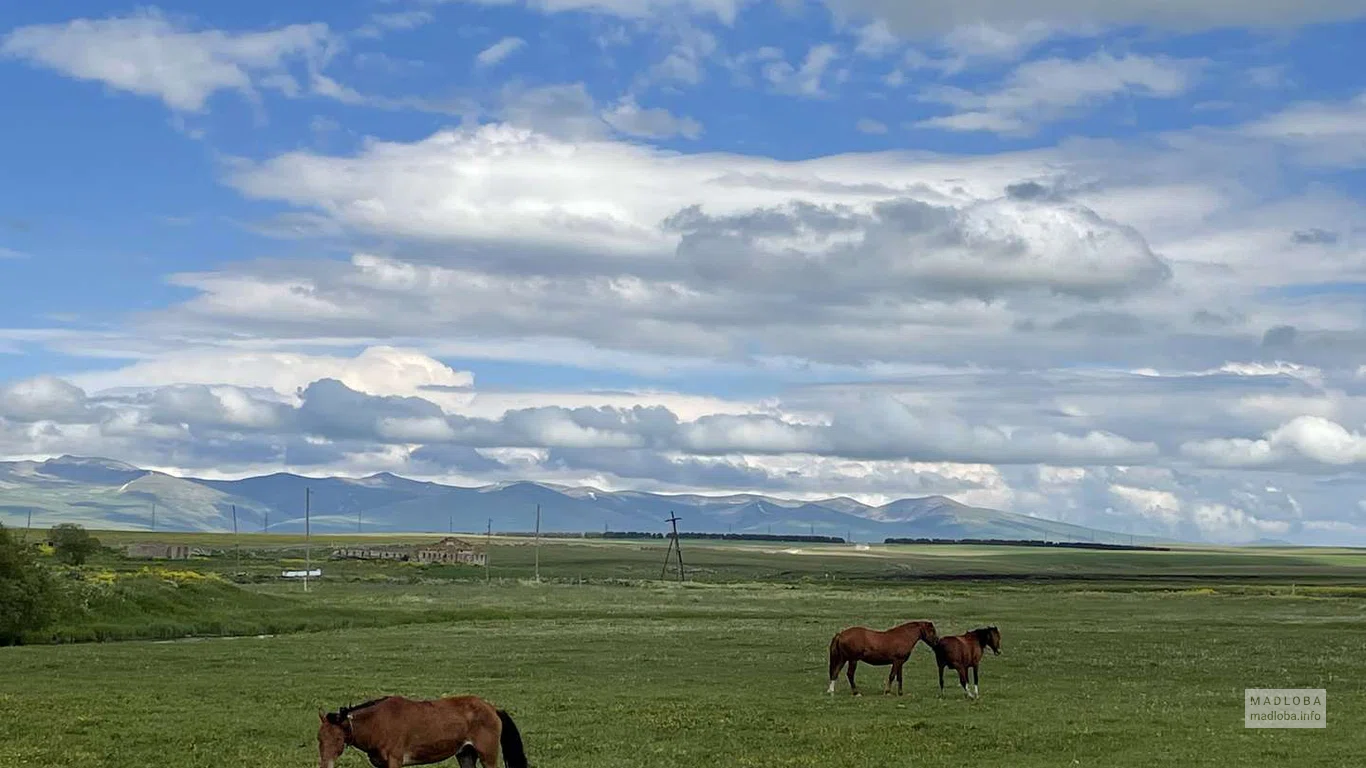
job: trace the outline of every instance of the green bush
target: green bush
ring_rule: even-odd
[[[52,528],[49,533],[49,539],[53,546],[56,557],[63,562],[72,565],[82,565],[90,555],[97,553],[101,548],[101,543],[80,525],[65,523]]]
[[[0,525],[0,645],[18,644],[24,633],[42,628],[56,616],[60,606],[60,593],[51,574],[37,559],[30,547],[16,538],[11,531]]]

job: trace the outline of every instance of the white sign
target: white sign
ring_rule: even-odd
[[[1326,689],[1245,689],[1245,728],[1326,728]]]
[[[315,569],[306,571],[301,570],[295,571],[282,571],[282,577],[287,578],[291,578],[316,577],[321,576],[321,569]]]

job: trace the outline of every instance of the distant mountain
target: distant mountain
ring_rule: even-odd
[[[685,532],[813,534],[879,541],[888,537],[917,538],[1033,539],[1130,543],[1130,536],[995,510],[968,506],[942,496],[902,499],[877,507],[843,497],[807,502],[749,494],[714,496],[695,494],[668,495],[633,491],[615,492],[522,481],[470,488],[416,481],[384,472],[362,478],[311,478],[283,472],[229,481],[176,477],[104,459],[66,456],[41,462],[0,462],[0,522],[24,526],[31,511],[35,527],[73,521],[94,528],[151,529],[155,510],[157,530],[232,531],[234,507],[240,531],[302,532],[306,490],[311,528],[324,532],[406,532],[483,531],[491,520],[494,531],[532,531],[539,504],[543,532],[628,531],[660,532],[670,512],[677,512]],[[1133,543],[1154,543],[1154,538],[1132,537]]]

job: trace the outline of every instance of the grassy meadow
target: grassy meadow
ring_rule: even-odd
[[[1366,555],[1348,550],[1193,549],[1169,552],[1103,552],[1012,547],[791,545],[684,541],[688,584],[660,581],[664,542],[549,541],[540,546],[540,584],[531,581],[537,556],[530,540],[495,540],[491,572],[467,567],[326,561],[326,539],[313,552],[325,575],[309,587],[269,577],[303,557],[296,538],[252,537],[239,566],[228,537],[186,535],[195,545],[227,549],[212,557],[153,565],[101,554],[80,570],[109,593],[29,645],[0,650],[0,766],[316,766],[316,711],[387,693],[424,697],[473,691],[513,713],[535,766],[812,766],[832,764],[879,766],[1363,765],[1366,757]],[[885,626],[913,618],[931,618],[944,635],[991,623],[1001,627],[1004,653],[982,662],[980,701],[965,701],[950,670],[941,699],[932,654],[920,645],[905,668],[906,696],[880,696],[887,668],[860,666],[861,698],[851,697],[842,676],[835,696],[826,696],[826,646],[833,632],[852,623]],[[1243,729],[1243,688],[1328,688],[1327,730]],[[146,534],[97,533],[106,544],[145,539]],[[364,757],[349,751],[341,766],[366,766]],[[142,636],[156,640],[76,642]]]

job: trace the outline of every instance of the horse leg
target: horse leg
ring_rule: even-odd
[[[847,678],[851,688],[851,692],[853,696],[860,696],[855,683],[855,671],[857,664],[857,659],[849,659],[846,671]]]
[[[979,695],[979,688],[978,684],[979,678],[978,665],[974,664],[972,667],[973,687],[973,694],[976,699]]]
[[[459,768],[476,768],[477,764],[481,757],[476,747],[471,743],[468,742],[459,749],[455,755]]]
[[[944,693],[944,673],[945,665],[942,663],[938,663],[938,668],[940,695],[942,697]]]
[[[889,670],[889,674],[884,687],[884,695],[891,695],[891,687],[896,675],[896,668],[894,663]]]
[[[958,673],[960,685],[966,694],[970,699],[971,695],[968,688],[968,673],[966,665],[955,665],[956,670]]]
[[[830,660],[829,677],[829,682],[827,690],[828,694],[833,695],[835,691],[836,682],[840,672],[845,662],[839,655],[832,655]]]
[[[897,695],[899,696],[903,695],[903,677],[904,661],[896,663],[895,668],[897,683]]]

